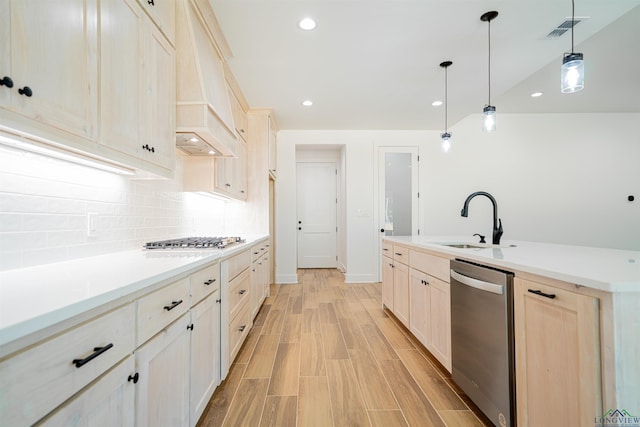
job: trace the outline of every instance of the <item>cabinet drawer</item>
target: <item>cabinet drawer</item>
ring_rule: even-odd
[[[409,250],[407,247],[394,245],[393,248],[393,259],[396,261],[403,262],[401,263],[408,264],[409,262]]]
[[[0,367],[0,418],[2,424],[8,426],[31,425],[50,412],[70,397],[132,352],[134,348],[134,306],[130,304],[81,325],[1,362]]]
[[[229,324],[229,361],[232,362],[237,354],[241,346],[251,327],[251,321],[248,301],[246,298],[240,306],[240,309],[237,315]]]
[[[449,259],[440,257],[417,251],[411,250],[409,254],[409,263],[411,267],[431,275],[448,283],[450,280],[450,270]]]
[[[217,289],[219,289],[220,279],[220,267],[218,263],[216,264],[205,268],[191,275],[191,304],[192,306],[196,304],[205,297],[213,292]]]
[[[266,254],[268,251],[268,245],[264,244],[265,245],[254,246],[251,250],[251,261],[254,262],[259,258]]]
[[[189,278],[185,278],[158,290],[139,299],[137,303],[137,346],[142,344],[166,326],[188,311],[190,305],[189,301],[190,283]]]
[[[382,241],[382,255],[385,256],[392,258],[393,252],[393,245],[390,243]]]
[[[228,280],[230,281],[234,278],[244,270],[249,268],[251,263],[251,250],[247,250],[243,252],[232,257],[225,261],[228,266]]]
[[[229,320],[231,321],[241,308],[244,301],[249,299],[250,289],[250,270],[248,269],[232,280],[229,285]]]

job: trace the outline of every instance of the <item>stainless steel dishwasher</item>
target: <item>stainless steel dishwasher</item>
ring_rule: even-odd
[[[513,333],[513,273],[456,259],[451,261],[451,317],[452,339],[452,377],[454,381],[495,425],[503,427],[515,426],[515,395]]]

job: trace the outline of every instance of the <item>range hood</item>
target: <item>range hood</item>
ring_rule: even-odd
[[[176,147],[189,155],[215,156],[234,156],[237,137],[223,68],[223,55],[218,43],[226,45],[221,32],[214,13],[208,0],[177,0],[176,21],[176,76],[177,80],[176,99]]]

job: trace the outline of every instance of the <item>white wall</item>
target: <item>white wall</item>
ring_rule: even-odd
[[[640,250],[640,157],[639,114],[535,114],[501,114],[498,118],[498,132],[491,134],[481,132],[479,115],[471,115],[451,128],[453,148],[447,155],[440,150],[439,131],[281,131],[278,135],[278,245],[276,282],[295,282],[295,214],[295,146],[307,144],[345,144],[347,255],[347,282],[372,281],[378,278],[377,228],[375,206],[377,147],[385,145],[420,146],[420,193],[424,208],[421,214],[421,234],[442,235],[471,235],[478,232],[491,237],[492,214],[490,201],[484,197],[472,200],[468,219],[460,217],[460,210],[467,195],[478,190],[488,191],[496,197],[505,232],[502,239],[525,240]],[[636,202],[627,202],[627,195],[635,195]]]
[[[169,238],[193,235],[244,235],[247,231],[244,223],[244,204],[240,202],[226,202],[195,194],[181,192],[181,180],[132,180],[126,177],[58,160],[0,146],[0,270],[5,270],[61,261],[125,250],[140,249],[145,242]],[[97,236],[87,237],[87,213],[98,213]],[[176,176],[182,176],[181,162],[179,158]]]
[[[480,132],[480,115],[472,115],[456,125],[452,130],[453,150],[446,155],[437,148],[437,140],[425,146],[421,166],[426,172],[424,191],[425,201],[425,234],[486,234],[490,242],[492,219],[491,204],[487,198],[479,197],[471,201],[468,218],[460,217],[460,211],[467,195],[478,190],[488,191],[496,198],[504,229],[503,239],[512,239],[625,249],[640,250],[640,153],[640,114],[564,114],[511,115],[501,114],[497,132],[490,134]],[[627,201],[627,195],[635,195],[635,202]]]
[[[277,205],[278,209],[277,228],[277,240],[276,279],[277,283],[296,283],[296,232],[295,228],[296,190],[295,174],[296,146],[331,145],[344,145],[345,214],[346,236],[346,281],[351,282],[368,282],[377,280],[377,265],[379,234],[374,201],[377,190],[377,152],[379,146],[418,146],[423,145],[427,135],[436,133],[421,131],[290,131],[278,132],[278,158]]]

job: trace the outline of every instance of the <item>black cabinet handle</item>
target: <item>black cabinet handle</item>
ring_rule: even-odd
[[[221,299],[218,299],[214,302],[218,303],[221,303]]]
[[[27,86],[26,86],[23,88],[18,89],[18,93],[21,95],[25,95],[27,97],[31,97],[33,93],[31,89]]]
[[[227,183],[224,185],[227,187],[231,187],[231,184]]]
[[[395,255],[401,256],[404,254],[396,252],[395,251]]]
[[[247,292],[246,291],[245,289],[244,289],[243,289],[238,292],[241,296],[242,295]]]
[[[205,280],[204,285],[208,285],[207,286],[215,282],[217,280],[215,279],[210,279],[206,281]]]
[[[148,0],[148,4],[152,6],[153,6],[155,5],[154,0]]]
[[[178,300],[180,301],[172,301],[171,305],[165,306],[164,307],[165,310],[170,311],[179,305],[184,301],[182,300]]]
[[[194,326],[195,325],[191,324],[187,326],[187,329],[193,331]]]
[[[101,347],[94,347],[93,351],[95,352],[83,359],[75,359],[71,362],[77,367],[75,368],[79,368],[107,351],[114,346],[111,342],[105,346]]]
[[[13,81],[10,77],[6,76],[4,76],[0,81],[0,86],[5,86],[8,88],[12,88],[14,85]]]
[[[553,299],[557,296],[554,294],[548,294],[543,292],[539,290],[536,290],[528,289],[528,292],[548,298]]]
[[[246,326],[247,325],[243,325],[237,329],[241,332],[243,332],[245,330]]]
[[[133,382],[135,385],[138,382],[139,378],[139,373],[136,372],[134,375],[129,375],[128,380],[128,382],[134,381]]]

